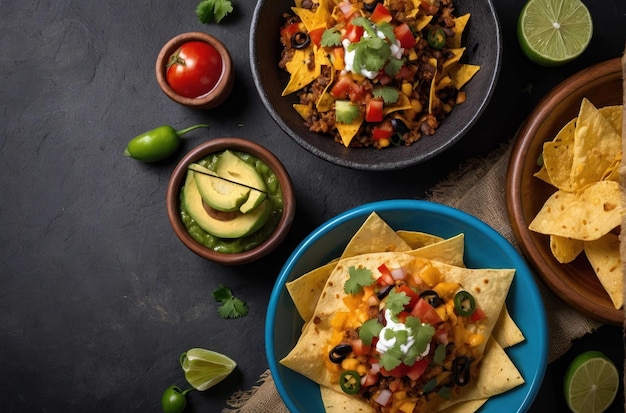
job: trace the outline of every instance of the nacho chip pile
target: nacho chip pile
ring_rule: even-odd
[[[507,311],[505,301],[515,270],[467,269],[464,264],[464,234],[446,239],[420,232],[394,231],[376,213],[372,213],[352,238],[338,259],[311,271],[285,285],[300,315],[305,322],[300,339],[290,353],[279,362],[289,368],[302,374],[320,385],[322,399],[327,412],[353,411],[370,412],[376,411],[358,394],[346,394],[338,382],[338,367],[329,362],[328,348],[336,345],[343,338],[339,324],[362,326],[367,322],[350,311],[355,296],[344,291],[348,269],[365,268],[383,263],[390,267],[398,265],[420,271],[426,268],[434,269],[440,278],[435,289],[444,295],[443,290],[459,288],[472,292],[485,317],[474,323],[470,334],[456,326],[450,344],[467,334],[485,338],[472,345],[473,359],[478,364],[468,384],[442,396],[425,392],[421,396],[405,394],[402,390],[395,391],[386,409],[399,407],[408,412],[438,411],[451,413],[476,411],[491,397],[505,392],[524,383],[524,379],[503,349],[524,341],[524,336]],[[437,377],[438,381],[448,373],[442,370]],[[434,310],[446,310],[445,305]]]
[[[617,309],[623,307],[623,280],[619,252],[618,231],[624,210],[621,204],[621,192],[618,170],[622,156],[622,119],[623,107],[619,105],[597,108],[586,97],[581,103],[578,116],[566,124],[552,141],[544,143],[542,155],[543,165],[535,176],[555,187],[557,191],[552,194],[529,226],[530,230],[550,236],[550,248],[555,258],[561,263],[570,263],[584,252],[596,275]]]
[[[466,49],[460,43],[471,15],[453,16],[453,4],[437,6],[432,2],[410,0],[401,4],[386,1],[378,5],[385,10],[368,11],[364,1],[356,0],[314,0],[312,9],[302,7],[302,1],[295,0],[291,15],[286,17],[285,25],[281,30],[281,39],[284,49],[280,65],[291,75],[282,93],[283,97],[298,92],[299,102],[293,105],[311,131],[330,134],[346,147],[374,146],[381,149],[392,144],[409,145],[425,135],[431,135],[453,107],[465,101],[465,94],[459,90],[479,71],[480,66],[459,63]],[[368,65],[376,65],[373,61],[382,60],[375,70],[352,66],[349,56],[358,46],[371,40],[373,35],[367,33],[368,28],[378,32],[377,36],[386,39],[358,57]],[[426,40],[431,31],[441,30],[442,43],[435,48]],[[310,35],[310,43],[305,43],[307,47],[294,46],[291,39],[295,32],[299,36]],[[379,51],[391,45],[401,45],[401,56],[389,56]],[[390,122],[394,118],[402,121],[408,131],[397,131]],[[351,34],[356,26],[367,28],[358,41]],[[353,110],[351,116],[340,115],[339,103]],[[370,100],[384,102],[382,110],[370,108]]]

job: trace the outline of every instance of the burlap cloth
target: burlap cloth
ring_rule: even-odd
[[[431,201],[448,205],[466,212],[487,223],[518,248],[509,221],[506,208],[504,187],[507,168],[512,142],[495,151],[484,159],[469,161],[457,171],[435,186],[426,198]],[[570,347],[573,340],[595,330],[601,324],[576,311],[555,296],[538,280],[537,284],[542,295],[546,310],[550,340],[548,360],[552,362],[566,352]],[[223,413],[259,413],[268,412],[277,413],[288,412],[276,389],[271,373],[269,369],[261,375],[257,385],[251,389],[235,393],[228,402],[230,408],[223,410]]]

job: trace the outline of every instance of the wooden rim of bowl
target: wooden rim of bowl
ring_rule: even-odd
[[[198,32],[191,32],[178,35],[167,42],[162,48],[159,53],[156,61],[155,70],[158,83],[162,90],[169,98],[178,103],[187,106],[202,109],[210,109],[216,107],[224,102],[230,94],[233,88],[235,76],[234,75],[234,68],[230,54],[228,50],[222,42],[213,36],[206,33]],[[213,89],[202,97],[192,98],[182,96],[177,93],[171,88],[166,79],[166,66],[170,56],[183,44],[191,41],[202,41],[209,44],[215,48],[221,57],[222,63],[222,70],[221,75]]]
[[[269,150],[257,143],[245,139],[233,137],[224,137],[211,140],[197,146],[181,159],[172,172],[167,188],[166,199],[168,218],[177,237],[193,252],[203,258],[226,265],[237,265],[249,263],[265,256],[275,249],[284,239],[291,228],[295,215],[295,197],[292,182],[289,175],[281,161]],[[252,249],[239,253],[227,254],[214,251],[200,244],[190,236],[181,220],[179,204],[180,194],[187,171],[188,165],[216,152],[222,151],[228,149],[248,153],[258,158],[267,164],[277,177],[283,193],[283,212],[278,224],[274,231],[263,243]]]
[[[573,287],[566,277],[561,276],[563,264],[558,263],[552,256],[539,248],[535,237],[527,227],[532,219],[524,208],[523,200],[525,195],[523,185],[526,174],[535,179],[529,171],[532,164],[536,165],[537,156],[544,142],[538,142],[534,137],[544,126],[556,106],[570,104],[574,101],[579,102],[587,94],[592,94],[593,89],[607,82],[617,81],[621,82],[622,76],[621,58],[616,58],[592,66],[573,75],[552,89],[538,104],[517,133],[509,161],[506,179],[506,198],[507,210],[513,231],[522,251],[540,277],[553,293],[576,310],[596,320],[620,326],[624,323],[624,310],[606,306],[589,298],[590,291]],[[577,107],[571,119],[577,116]]]

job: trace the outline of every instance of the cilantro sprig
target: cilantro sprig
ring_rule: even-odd
[[[345,281],[344,287],[344,291],[348,294],[356,294],[361,291],[363,287],[371,285],[375,282],[372,271],[367,268],[351,266],[348,270],[349,275],[349,279]]]
[[[213,22],[218,23],[227,15],[233,11],[232,1],[228,0],[201,0],[196,8],[196,13],[200,22],[204,24],[208,24]]]
[[[218,312],[221,317],[225,319],[230,319],[242,317],[248,315],[248,308],[245,302],[234,296],[231,290],[222,285],[213,291],[213,296],[216,301],[221,304],[218,308]]]

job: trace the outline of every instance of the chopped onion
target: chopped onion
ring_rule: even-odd
[[[392,392],[388,389],[384,389],[380,391],[380,392],[374,400],[375,401],[379,404],[383,406],[387,405],[387,404],[390,400],[392,396]]]
[[[350,2],[346,1],[343,1],[338,4],[338,5],[343,14],[347,16],[348,15],[351,13],[352,9],[352,5]]]
[[[369,374],[378,374],[380,371],[380,364],[378,363],[372,363],[370,368],[368,371]]]
[[[366,304],[369,306],[378,306],[380,302],[380,301],[377,296],[373,295],[372,295],[366,300]]]
[[[394,280],[401,280],[405,278],[406,276],[406,274],[403,268],[399,267],[401,268],[395,268],[390,270],[392,276]]]

